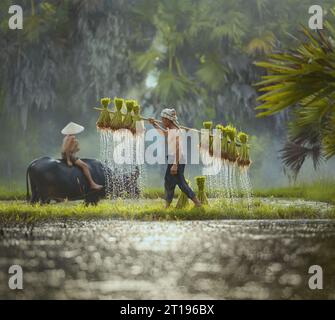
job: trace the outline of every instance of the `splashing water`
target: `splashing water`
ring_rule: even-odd
[[[144,137],[140,135],[134,135],[128,130],[123,129],[116,131],[100,130],[100,159],[104,166],[106,181],[106,191],[107,197],[112,199],[129,197],[135,199],[143,195],[143,191],[145,187],[147,176],[144,160],[140,158],[144,153]],[[207,174],[207,189],[211,197],[222,199],[233,203],[241,199],[245,199],[249,209],[252,205],[252,187],[247,167],[238,167],[236,163],[211,157],[208,153],[202,151],[203,161],[211,165],[216,174]],[[122,151],[120,147],[122,141]]]
[[[100,159],[104,166],[104,170],[106,182],[106,193],[107,197],[112,199],[129,197],[132,198],[138,198],[141,196],[144,185],[144,175],[145,173],[144,164],[138,161],[140,152],[144,152],[141,140],[144,137],[138,136],[134,136],[129,130],[121,129],[122,130],[112,131],[100,130]]]
[[[215,160],[213,160],[214,166],[219,169],[217,175],[207,175],[207,188],[208,192],[212,197],[226,200],[233,203],[241,199],[245,199],[249,209],[252,205],[252,201],[253,197],[252,192],[252,187],[247,167],[238,167],[236,163],[232,163],[226,160],[219,159],[220,164]]]
[[[146,167],[144,163],[144,158],[143,161],[139,161],[139,159],[137,159],[137,156],[142,155],[144,155],[145,152],[144,147],[144,142],[143,144],[144,138],[144,134],[141,135],[139,135],[135,136],[135,150],[136,150],[134,154],[134,163],[138,163],[137,166],[139,170],[139,172],[138,185],[141,192],[140,191],[140,196],[143,197],[143,191],[145,187],[147,180],[147,176]]]
[[[248,207],[250,208],[252,205],[253,194],[252,193],[252,187],[250,179],[247,168],[240,168],[239,173],[240,182],[242,191],[243,192],[242,196],[246,198],[247,200]]]

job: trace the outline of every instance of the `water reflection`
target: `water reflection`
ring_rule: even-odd
[[[187,222],[137,222],[104,220],[102,221],[69,221],[65,223],[46,223],[36,226],[31,234],[27,235],[24,227],[4,228],[0,238],[0,297],[5,298],[59,298],[166,299],[202,298],[207,299],[245,298],[260,299],[303,299],[335,298],[335,255],[334,251],[335,229],[335,221],[227,221]],[[7,289],[8,277],[7,269],[13,264],[20,264],[24,270],[24,292],[14,292]],[[311,291],[308,287],[308,268],[315,264],[322,266],[324,271],[324,290]]]

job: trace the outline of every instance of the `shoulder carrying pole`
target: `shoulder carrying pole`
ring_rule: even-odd
[[[196,132],[201,133],[201,131],[196,129],[183,126],[181,126],[179,127],[188,131],[190,131],[191,130]],[[145,121],[149,121],[149,118],[143,117],[141,115],[141,119]],[[94,109],[99,111],[103,111],[105,109],[94,107]],[[108,112],[113,114],[116,112],[109,110],[108,111]],[[155,119],[156,122],[161,123],[163,122],[159,120],[157,120]],[[123,116],[126,114],[122,113]]]

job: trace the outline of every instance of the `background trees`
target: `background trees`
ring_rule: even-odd
[[[305,39],[300,44],[297,49],[270,55],[269,61],[260,63],[256,65],[266,68],[269,74],[263,77],[263,81],[259,84],[265,93],[259,99],[264,103],[257,108],[263,111],[258,116],[268,116],[281,111],[289,107],[293,107],[292,117],[289,126],[289,140],[282,151],[282,157],[285,164],[298,174],[306,158],[310,156],[316,168],[323,157],[329,159],[335,155],[335,27],[335,9],[332,13],[325,24],[325,30],[316,33],[304,28]]]
[[[281,136],[287,117],[287,111],[265,121],[255,118],[258,93],[254,85],[266,71],[254,65],[254,61],[259,61],[274,50],[295,46],[300,23],[308,23],[309,0],[135,0],[56,0],[52,1],[32,0],[19,0],[24,10],[24,30],[20,32],[8,30],[8,6],[16,1],[5,0],[0,3],[0,125],[1,129],[0,142],[4,151],[0,156],[0,169],[4,177],[22,176],[25,167],[32,158],[46,154],[57,155],[60,142],[59,129],[70,120],[84,123],[90,132],[94,132],[96,118],[91,110],[101,96],[130,96],[140,100],[145,113],[152,115],[159,112],[161,105],[173,105],[180,113],[181,121],[190,126],[199,126],[206,117],[216,122],[232,122],[237,126],[257,135],[271,131],[273,135]],[[321,5],[327,9],[332,5],[332,1],[324,0]]]

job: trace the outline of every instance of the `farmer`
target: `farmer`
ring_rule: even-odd
[[[80,159],[76,157],[76,153],[80,150],[79,147],[79,143],[75,136],[77,134],[81,133],[85,128],[81,126],[72,122],[71,122],[60,132],[65,136],[63,141],[62,150],[62,159],[66,161],[67,165],[71,167],[74,165],[80,168],[83,172],[89,183],[91,190],[102,190],[103,186],[96,184],[92,178],[88,165]]]
[[[173,199],[176,185],[193,201],[196,207],[200,207],[201,205],[195,194],[186,181],[184,176],[185,164],[180,160],[184,160],[182,148],[179,148],[179,130],[180,130],[175,109],[166,108],[161,113],[161,118],[163,126],[162,128],[155,119],[151,118],[148,120],[160,134],[167,138],[168,150],[168,164],[165,176],[165,180],[164,187],[165,185],[166,208],[169,207]]]

